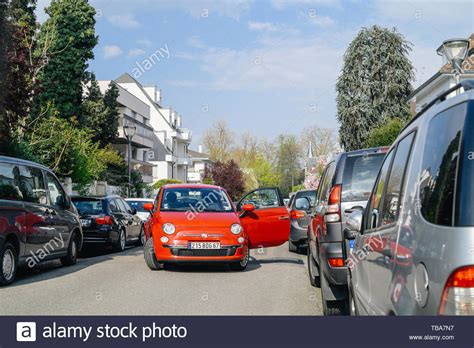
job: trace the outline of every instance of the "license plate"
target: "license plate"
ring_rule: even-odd
[[[189,249],[220,249],[220,242],[190,242],[189,245]]]
[[[80,222],[81,222],[81,226],[84,227],[89,227],[91,223],[91,220],[87,219],[81,219]]]
[[[354,248],[355,242],[355,240],[349,240],[349,244],[350,252],[351,254]]]

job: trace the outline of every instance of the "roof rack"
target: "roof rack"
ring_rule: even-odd
[[[445,91],[430,102],[418,113],[412,118],[408,124],[404,127],[400,133],[404,130],[424,113],[434,105],[446,100],[446,97],[453,92],[458,90],[462,88],[466,91],[473,89],[474,89],[474,80],[465,80],[460,82],[454,86]]]

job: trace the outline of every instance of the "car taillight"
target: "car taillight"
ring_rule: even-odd
[[[344,259],[342,258],[329,258],[328,261],[330,266],[333,267],[344,267]]]
[[[325,217],[325,221],[328,222],[336,222],[340,221],[340,212],[341,190],[341,185],[335,185],[331,191],[328,202],[328,204]]]
[[[439,314],[444,315],[474,315],[474,266],[466,266],[458,269],[450,276],[445,286],[443,293],[439,310]]]
[[[95,219],[95,220],[98,225],[113,225],[113,220],[111,216],[102,216],[104,217],[99,217]]]

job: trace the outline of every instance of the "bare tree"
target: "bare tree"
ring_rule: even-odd
[[[227,125],[225,121],[216,121],[205,133],[203,139],[203,143],[207,149],[209,153],[211,159],[215,161],[225,162],[229,160],[231,156],[231,150],[233,143],[233,134]]]
[[[325,156],[333,152],[337,144],[337,135],[335,129],[325,128],[321,128],[315,125],[303,130],[302,137],[302,147],[306,152],[310,143],[311,144],[312,152],[314,157],[318,157]]]

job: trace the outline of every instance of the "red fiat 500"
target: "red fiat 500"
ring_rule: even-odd
[[[288,240],[290,228],[289,215],[277,188],[267,188],[255,190],[249,193],[235,206],[226,191],[219,186],[180,184],[161,187],[154,204],[149,203],[144,206],[152,215],[145,225],[146,241],[144,252],[146,262],[151,270],[163,269],[164,263],[195,262],[226,262],[235,270],[245,270],[249,260],[249,249],[282,245]]]

